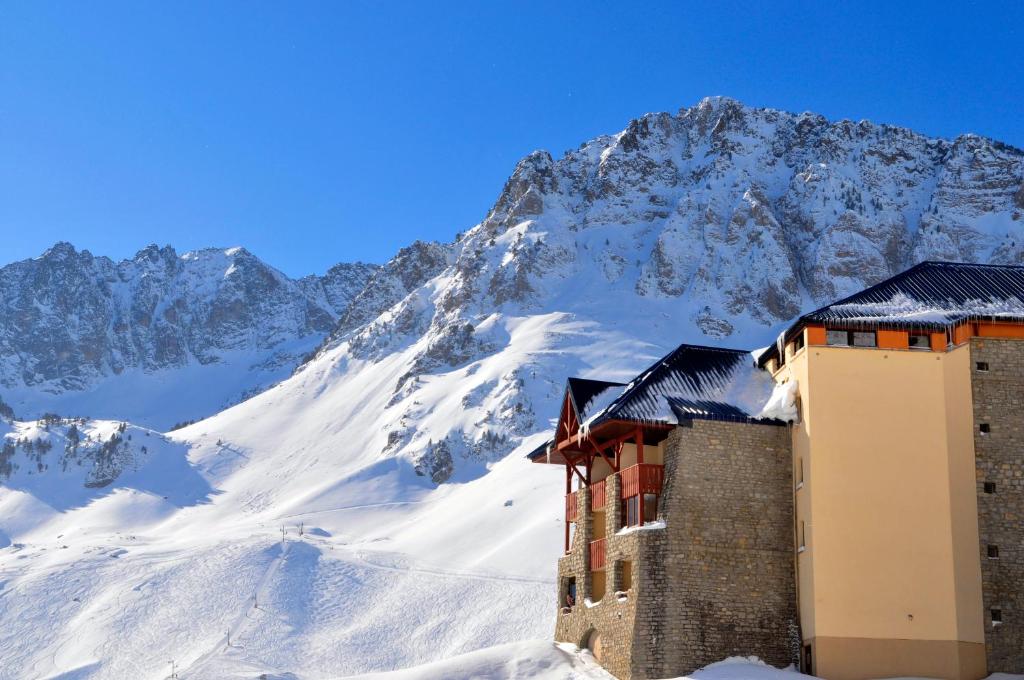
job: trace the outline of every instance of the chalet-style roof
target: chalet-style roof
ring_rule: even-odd
[[[693,419],[783,424],[778,420],[756,418],[758,413],[771,396],[774,384],[768,375],[756,367],[751,352],[684,344],[660,359],[627,384],[570,378],[566,389],[575,406],[583,402],[585,406],[577,411],[583,427],[589,429],[611,420],[627,421],[648,424],[674,424]],[[549,440],[527,455],[532,461],[544,456],[553,442]]]
[[[585,422],[608,403],[611,399],[620,394],[625,386],[621,383],[577,378],[569,378],[567,382],[567,393],[572,401],[580,422]]]
[[[851,328],[875,328],[880,327],[927,330],[943,330],[965,321],[992,320],[1024,320],[1024,266],[926,261],[871,287],[802,316],[782,336],[787,341],[808,323]],[[778,353],[778,348],[771,348],[758,359],[761,366]]]
[[[639,374],[607,408],[589,423],[590,427],[611,419],[657,423],[678,423],[677,409],[692,414],[683,418],[701,417],[708,419],[735,419],[740,413],[744,419],[752,415],[732,402],[732,397],[743,396],[729,393],[738,382],[747,383],[755,369],[752,356],[748,351],[717,348],[683,344]],[[764,382],[770,391],[770,379]]]

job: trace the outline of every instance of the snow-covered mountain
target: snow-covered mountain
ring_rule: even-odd
[[[177,422],[207,416],[283,378],[326,336],[378,267],[360,263],[335,265],[323,276],[309,276],[295,282],[241,248],[199,250],[179,255],[170,247],[149,246],[131,259],[117,263],[59,242],[40,257],[0,267],[0,395],[20,414],[34,418],[48,411],[126,419],[164,429]]]
[[[345,309],[328,301],[327,285],[305,280],[289,283],[331,322],[306,336],[318,347],[294,374],[258,395],[162,439],[160,466],[134,455],[120,476],[59,506],[32,484],[84,488],[83,468],[60,465],[67,448],[64,420],[51,427],[52,448],[17,449],[18,470],[0,488],[0,530],[11,544],[0,551],[0,678],[162,678],[175,658],[182,678],[286,677],[327,678],[419,665],[500,643],[548,637],[553,627],[554,568],[561,542],[562,476],[521,456],[544,438],[568,375],[625,380],[682,341],[750,347],[770,342],[792,316],[927,258],[1020,262],[1024,206],[1024,152],[976,136],[938,141],[899,128],[748,108],[728,99],[710,99],[676,114],[650,114],[557,159],[538,151],[520,162],[485,219],[449,244],[416,243],[373,272]],[[187,466],[185,487],[162,493],[152,480],[179,463]],[[316,315],[247,316],[296,330]],[[46,424],[10,421],[6,439],[26,439]],[[245,324],[239,321],[210,352],[229,351]],[[35,305],[29,288],[21,309],[52,314],[52,303]],[[91,425],[101,443],[110,424]],[[0,361],[23,361],[4,347]],[[146,430],[127,426],[136,444]],[[273,333],[249,335],[254,345]]]
[[[681,341],[736,345],[767,344],[792,317],[874,283],[925,259],[1000,262],[1024,262],[1024,151],[969,134],[952,141],[929,138],[902,128],[750,108],[728,99],[714,97],[675,114],[651,114],[631,122],[623,132],[589,141],[556,161],[546,152],[533,152],[519,163],[487,217],[455,242],[452,265],[364,326],[340,326],[329,343],[351,360],[381,362],[405,359],[380,429],[388,431],[383,453],[403,452],[438,482],[449,476],[457,459],[484,460],[502,456],[518,438],[538,430],[567,374],[622,377]],[[609,351],[596,365],[576,352],[595,342],[632,344],[629,353]],[[524,353],[517,349],[527,327],[545,336]],[[488,373],[479,369],[492,363],[502,367]]]

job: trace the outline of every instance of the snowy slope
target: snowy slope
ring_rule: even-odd
[[[12,480],[0,487],[0,530],[10,545],[0,549],[0,678],[165,678],[172,658],[185,678],[251,677],[260,673],[328,678],[421,666],[499,644],[548,638],[553,628],[554,569],[561,542],[562,477],[521,455],[544,439],[568,375],[625,381],[681,341],[761,346],[798,312],[887,275],[922,257],[1017,261],[1024,168],[1020,151],[970,135],[948,143],[896,128],[748,108],[717,98],[678,113],[645,116],[619,134],[595,139],[557,161],[541,151],[520,162],[488,217],[450,245],[415,243],[372,275],[316,351],[294,374],[259,395],[166,437],[167,460],[184,469],[138,466],[95,492],[78,494],[84,480],[59,477],[55,445],[32,480],[68,490],[66,501]],[[204,391],[210,373],[166,389]],[[138,388],[145,393],[160,370],[141,369]],[[467,668],[488,668],[499,653],[469,659]],[[96,415],[111,391],[93,393]],[[171,494],[156,485],[170,476],[177,485]],[[34,426],[7,424],[7,436]]]

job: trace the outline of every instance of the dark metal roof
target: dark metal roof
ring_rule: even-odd
[[[876,285],[803,316],[802,320],[822,322],[862,321],[898,319],[911,323],[918,322],[934,326],[944,326],[978,314],[999,314],[1012,309],[1007,303],[1024,311],[1024,266],[975,264],[927,261],[917,265]]]
[[[629,384],[623,393],[608,406],[594,421],[591,426],[610,420],[622,420],[657,423],[672,423],[679,419],[752,420],[752,415],[728,400],[728,393],[738,382],[748,380],[755,368],[751,354],[747,351],[683,344],[653,364]]]
[[[587,411],[597,398],[607,390],[622,387],[623,383],[577,378],[569,378],[567,382],[567,391],[573,404],[580,421],[585,421],[591,414]]]
[[[926,261],[875,285],[802,316],[783,335],[787,341],[808,323],[847,327],[884,327],[929,330],[943,330],[964,321],[989,319],[1024,320],[1024,266]],[[776,347],[764,353],[758,362],[762,365],[779,351]]]
[[[527,459],[534,460],[546,455],[548,448],[554,443],[554,439],[549,439],[527,454]]]

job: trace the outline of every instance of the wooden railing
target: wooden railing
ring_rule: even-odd
[[[596,511],[603,510],[607,502],[606,491],[606,484],[604,479],[595,483],[590,487],[591,493],[591,510]]]
[[[565,496],[565,517],[567,522],[578,521],[578,513],[577,492],[571,492]]]
[[[589,546],[590,556],[590,568],[592,571],[604,568],[606,564],[607,542],[606,538],[601,539],[590,542]]]
[[[660,494],[662,489],[663,477],[663,466],[655,464],[638,464],[625,469],[620,472],[621,484],[621,498],[625,499],[647,493]]]

